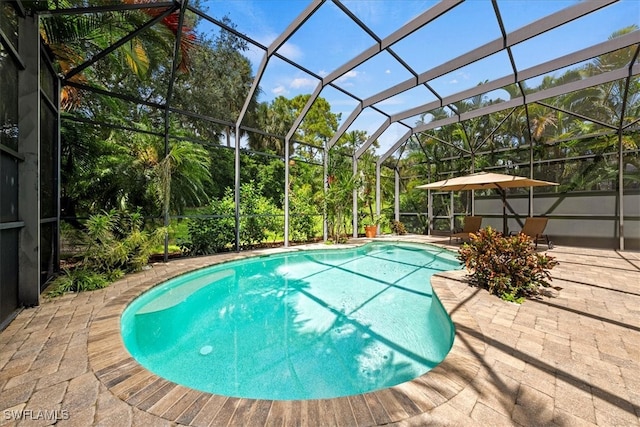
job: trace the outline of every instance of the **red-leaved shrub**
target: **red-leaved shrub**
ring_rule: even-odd
[[[527,297],[540,295],[541,291],[540,287],[547,287],[551,286],[547,280],[551,280],[549,271],[558,264],[554,257],[536,252],[527,236],[522,234],[506,237],[491,227],[487,227],[470,236],[470,242],[463,245],[459,250],[458,257],[465,265],[470,274],[471,284],[482,287],[506,300],[521,303]]]

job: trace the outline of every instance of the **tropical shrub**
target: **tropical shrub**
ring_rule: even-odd
[[[235,210],[234,197],[231,189],[228,187],[223,198],[218,199],[214,199],[210,202],[208,216],[189,219],[187,229],[188,227],[189,240],[180,243],[181,250],[190,255],[205,255],[220,252],[225,250],[235,242]]]
[[[303,188],[299,189],[297,193],[291,193],[289,200],[289,213],[290,211],[289,225],[290,239],[293,241],[308,241],[315,237],[315,222],[314,215],[318,214],[317,206],[313,204],[310,185]]]
[[[162,243],[166,232],[165,228],[160,227],[151,232],[143,230],[143,218],[139,211],[134,213],[121,212],[114,210],[91,216],[86,224],[86,234],[85,238],[86,244],[83,256],[82,265],[91,270],[108,275],[119,274],[118,271],[127,272],[137,271],[146,265],[155,247]]]
[[[549,271],[558,264],[553,257],[537,253],[526,236],[521,234],[515,236],[505,237],[491,227],[487,227],[472,235],[469,243],[465,243],[459,250],[458,257],[470,272],[470,279],[472,284],[486,289],[491,293],[499,296],[505,300],[521,303],[527,297],[537,296],[541,293],[540,287],[548,287],[552,285],[546,280],[551,280]]]
[[[190,219],[188,225],[189,240],[180,243],[182,250],[189,255],[202,255],[216,253],[227,250],[235,244],[235,196],[232,188],[227,188],[223,197],[211,200],[208,214],[204,217]],[[279,218],[281,214],[277,207],[267,198],[261,194],[263,188],[252,181],[241,185],[240,194],[240,244],[245,248],[263,242],[267,237],[268,232],[276,232],[281,228]]]
[[[326,193],[324,195],[324,202],[326,206],[328,231],[329,237],[335,242],[342,243],[347,241],[347,227],[350,220],[353,191],[361,186],[359,177],[355,177],[350,169],[342,169],[336,168],[334,174],[328,177],[329,183]]]
[[[270,199],[262,195],[262,186],[251,181],[248,183],[242,184],[240,192],[240,213],[241,217],[240,226],[240,242],[243,247],[248,247],[263,242],[267,237],[268,231],[275,232],[279,221],[280,212]]]
[[[129,213],[113,210],[91,216],[86,223],[84,232],[77,235],[78,245],[82,248],[79,253],[77,264],[72,268],[65,269],[52,283],[46,295],[55,296],[72,291],[77,292],[102,288],[121,277],[127,272],[137,271],[147,264],[154,248],[163,242],[166,230],[162,227],[150,232],[143,229],[143,219],[140,212]]]

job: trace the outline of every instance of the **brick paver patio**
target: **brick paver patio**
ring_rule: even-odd
[[[0,425],[118,426],[213,425],[368,425],[394,422],[406,426],[433,425],[564,425],[639,426],[640,422],[640,253],[558,247],[548,252],[561,262],[553,271],[554,285],[562,288],[556,295],[518,305],[504,302],[466,284],[464,271],[449,272],[433,278],[433,286],[458,329],[453,350],[441,365],[419,379],[386,390],[348,398],[294,402],[236,399],[196,392],[155,377],[132,361],[119,341],[118,319],[123,307],[139,292],[165,279],[200,266],[271,250],[172,261],[127,277],[105,289],[93,292],[66,295],[22,311],[0,335]],[[448,239],[412,236],[407,239],[447,246]]]

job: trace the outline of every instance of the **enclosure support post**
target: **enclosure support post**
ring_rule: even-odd
[[[353,203],[352,206],[353,210],[352,211],[352,222],[353,232],[352,234],[354,238],[358,238],[358,188],[354,187],[352,194]],[[357,178],[358,168],[358,162],[357,157],[353,154],[352,159],[353,176],[354,180]]]
[[[428,220],[427,231],[427,235],[432,235],[433,233],[433,202],[432,191],[428,189],[428,205],[427,210]]]
[[[381,213],[381,199],[380,188],[381,190],[380,178],[381,166],[379,161],[377,162],[376,163],[376,216],[379,217]]]
[[[400,192],[400,175],[399,170],[400,169],[396,168],[394,169],[395,173],[395,177],[394,200],[394,218],[396,221],[400,221],[400,202],[399,198]]]
[[[235,235],[235,251],[240,252],[240,187],[241,183],[240,176],[240,127],[237,123],[235,130],[236,133],[235,138],[234,161],[234,213]]]
[[[171,165],[168,159],[170,151],[169,146],[170,118],[170,107],[178,64],[184,18],[188,0],[184,0],[181,6],[178,21],[177,31],[174,46],[172,67],[167,92],[166,100],[164,108],[164,162],[169,163],[169,167],[165,168],[163,172],[163,178],[165,182],[163,184],[163,223],[165,228],[164,239],[164,251],[163,258],[164,262],[168,262],[168,250],[169,240],[168,229],[170,222],[171,177],[172,179]]]
[[[451,232],[453,232],[455,228],[455,222],[454,201],[454,194],[452,190],[449,194],[450,196],[450,228]]]
[[[234,203],[235,211],[234,215],[235,221],[235,249],[238,253],[240,249],[240,209],[239,205],[240,201],[240,143],[240,127],[244,117],[250,105],[253,94],[258,90],[260,78],[261,78],[267,65],[269,56],[266,53],[263,57],[258,70],[245,100],[245,103],[241,111],[235,124],[235,139],[234,162]]]
[[[475,214],[475,190],[471,190],[471,215],[474,216]],[[471,173],[475,173],[475,151],[471,149],[471,166],[470,171]]]
[[[323,203],[323,241],[327,243],[328,237],[327,209],[327,204],[326,200],[328,189],[328,172],[329,150],[326,142],[324,146],[323,169],[323,190],[324,194]]]
[[[534,180],[533,168],[534,152],[534,148],[532,135],[531,128],[531,123],[529,115],[528,106],[525,101],[525,106],[524,104],[527,127],[527,134],[529,145],[529,160],[530,172],[529,177]],[[531,186],[529,189],[529,203],[528,212],[529,216],[533,216],[533,190]],[[522,85],[519,84],[520,89],[523,94],[526,92],[523,89]],[[526,94],[525,99],[526,101]]]
[[[624,251],[625,249],[624,234],[624,155],[623,132],[624,121],[629,90],[629,87],[632,75],[633,65],[636,61],[640,52],[640,48],[637,48],[634,57],[629,66],[629,74],[626,81],[624,93],[622,101],[622,108],[620,116],[620,123],[618,129],[618,191],[619,237],[619,250]]]
[[[289,139],[285,137],[285,152],[284,191],[285,189],[284,196],[284,247],[289,247],[289,210],[290,172],[290,146]]]
[[[619,219],[618,217],[619,238],[619,250],[623,251],[625,250],[624,231],[624,153],[623,146],[622,129],[619,130],[618,137],[618,153],[619,157],[618,162],[618,211]]]
[[[427,197],[428,195],[427,217],[428,215],[427,235],[433,235],[433,199],[431,190],[429,188]],[[427,178],[429,183],[432,183],[431,176],[431,162],[429,165],[428,174]]]
[[[534,178],[533,168],[534,158],[533,145],[530,140],[529,149],[529,170],[530,168],[529,178],[533,180]],[[529,197],[528,216],[533,218],[534,214],[534,198],[533,187],[529,187]]]

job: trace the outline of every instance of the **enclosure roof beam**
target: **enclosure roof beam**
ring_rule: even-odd
[[[58,15],[72,15],[89,14],[109,12],[114,12],[132,10],[168,8],[178,8],[179,4],[175,1],[164,1],[166,2],[148,3],[116,4],[108,5],[64,8],[38,11],[38,15],[42,17],[46,17]]]
[[[538,76],[588,60],[616,50],[631,46],[640,42],[640,30],[636,30],[626,34],[566,55],[559,58],[542,63],[519,72],[519,81],[523,81]]]
[[[306,104],[303,108],[300,113],[296,118],[293,123],[285,138],[285,141],[289,141],[293,136],[297,130],[306,115],[322,90],[322,85],[320,84],[316,86],[314,91],[309,98]]]
[[[217,19],[214,18],[200,10],[188,4],[187,9],[213,24],[218,26],[224,30],[229,32],[235,36],[244,40],[256,46],[264,51],[268,48],[257,41],[238,31],[234,28]]]
[[[426,163],[430,164],[430,163],[435,161],[435,160],[426,150],[423,145],[421,140],[416,136],[418,135],[414,135],[415,140],[417,141],[421,150],[425,156],[425,158],[429,161],[421,162],[422,163]]]
[[[398,139],[396,143],[386,152],[378,159],[377,164],[379,165],[381,164],[395,152],[403,143],[407,141],[409,137],[413,134],[413,130],[408,130],[402,137]]]
[[[520,81],[551,72],[558,69],[602,55],[640,42],[640,29],[620,37],[615,38],[583,50],[544,63],[519,72],[519,77]],[[399,121],[422,113],[426,113],[434,109],[438,108],[498,89],[513,83],[519,83],[514,80],[515,76],[511,75],[470,88],[466,90],[444,98],[440,101],[437,100],[391,115],[391,122]]]
[[[218,124],[222,126],[232,127],[234,126],[234,122],[227,120],[218,119],[208,116],[184,110],[179,108],[173,107],[169,107],[169,111],[173,113],[179,114],[198,119],[209,122]]]
[[[176,74],[179,64],[179,58],[186,8],[189,0],[182,0],[183,2],[180,8],[176,34],[174,45],[173,58],[172,66],[169,80],[165,102],[165,128],[168,132],[171,98],[172,100]]]
[[[103,122],[98,121],[82,117],[67,115],[61,116],[61,120],[66,120],[79,123],[90,124],[94,126],[102,126],[114,129],[144,134],[154,136],[161,138],[164,137],[164,133],[157,132],[125,126]]]
[[[359,149],[356,153],[357,156],[360,156],[373,142],[379,138],[384,131],[388,128],[391,123],[390,119],[388,117],[374,132],[365,143],[364,146]],[[366,148],[362,148],[366,146]]]
[[[360,65],[393,44],[403,39],[460,4],[464,0],[453,0],[449,1],[443,0],[427,10],[388,36],[383,39],[376,45],[375,44],[333,71],[322,80],[324,84],[334,81],[349,71]],[[370,33],[362,24],[359,24],[364,30]],[[345,9],[339,5],[343,10]]]
[[[507,31],[505,27],[503,19],[498,6],[497,0],[491,0],[495,15],[502,35],[503,41],[503,45],[508,55],[511,67],[516,80],[518,80],[518,69],[516,65],[511,46],[508,46],[507,37]]]
[[[564,94],[626,78],[629,72],[628,66],[619,69],[581,80],[572,82],[545,90],[527,95],[528,103],[534,103],[549,98]],[[524,97],[519,97],[511,100],[481,108],[473,111],[462,114],[459,121],[463,121],[504,110],[517,106],[524,105]],[[457,122],[458,121],[454,116],[453,121],[449,118],[428,123],[414,128],[414,132],[421,132]],[[636,64],[633,68],[633,75],[640,73],[640,64]]]
[[[89,91],[95,93],[102,95],[119,99],[137,104],[144,105],[158,109],[164,109],[164,104],[148,101],[135,97],[126,94],[122,94],[103,89],[82,84],[77,82],[71,81],[66,81],[63,85],[73,87],[77,89]]]
[[[346,120],[342,124],[331,139],[327,144],[327,149],[330,150],[336,143],[341,135],[343,135],[355,120],[358,116],[362,110],[361,102],[359,103]]]
[[[431,80],[465,66],[550,30],[559,26],[565,24],[618,1],[619,0],[605,0],[601,2],[582,2],[545,17],[501,37],[456,58],[431,69],[419,75],[417,81],[413,78],[407,80],[362,100],[362,110],[383,100],[396,95],[420,84],[427,84]],[[490,89],[479,93],[485,93],[490,91],[507,85],[516,82],[518,78],[515,73],[480,86],[438,101],[427,104],[432,109],[465,99],[480,90]],[[441,97],[428,86],[431,91],[439,98]],[[478,89],[482,86],[486,86],[482,89]]]
[[[239,129],[241,123],[245,116],[252,98],[259,87],[259,83],[263,75],[270,57],[274,55],[277,51],[310,17],[326,0],[313,0],[305,9],[266,49],[257,73],[254,78],[252,86],[247,95],[245,102],[237,120],[236,125]]]
[[[640,44],[634,54],[630,62],[629,69],[629,74],[626,80],[625,86],[624,93],[621,105],[622,106],[620,115],[620,119],[618,127],[618,131],[621,139],[621,137],[624,127],[624,120],[626,112],[629,88],[633,74],[632,75],[633,68],[633,64],[635,64],[638,58],[640,51]]]
[[[388,36],[381,40],[347,8],[338,0],[332,1],[363,30],[377,42],[373,45],[320,80],[312,96],[308,99],[307,103],[296,119],[295,123],[289,131],[287,137],[292,136],[325,86],[329,85],[343,92],[362,103],[360,99],[332,83],[350,70],[355,68],[393,44],[409,35],[461,3],[464,0],[452,0],[448,1],[442,0]],[[329,142],[328,149],[332,148],[342,135],[348,130],[348,126],[341,126]],[[412,81],[407,89],[416,85],[416,81]],[[376,111],[384,115],[389,115],[375,107]],[[417,74],[412,70],[408,69],[413,75]],[[357,117],[357,112],[351,123]],[[363,109],[357,108],[358,112]],[[406,63],[402,63],[406,68]]]
[[[624,130],[640,122],[640,118],[639,118],[629,123],[628,124],[623,126],[622,129]]]
[[[433,139],[439,142],[452,148],[465,153],[466,154],[472,154],[471,151],[467,150],[463,147],[457,146],[451,142],[449,141],[444,140],[432,134],[425,133],[425,134],[428,138]],[[417,133],[413,135],[418,135],[418,133]]]
[[[165,108],[165,104],[148,101],[125,94],[121,94],[90,86],[89,86],[72,81],[68,81],[64,84],[78,89],[88,91],[102,95],[119,99],[136,104],[144,105],[161,110]],[[226,126],[234,126],[234,122],[212,118],[214,117],[207,116],[173,107],[169,107],[170,112],[179,114]]]
[[[540,101],[536,102],[536,103],[544,107],[567,114],[573,116],[577,117],[583,120],[592,122],[608,128],[617,130],[620,126],[609,124],[604,122],[587,116],[579,113],[575,112],[562,108]]]
[[[314,13],[326,0],[313,0],[294,20],[271,44],[268,48],[267,53],[270,56],[274,54]]]
[[[422,84],[498,52],[503,49],[524,41],[606,6],[619,0],[607,0],[600,2],[582,2],[527,25],[508,34],[504,39],[501,37],[460,56],[420,74],[418,80],[418,84]],[[388,97],[401,93],[409,82],[414,79],[410,79],[384,91]],[[383,98],[380,93],[367,98],[363,102],[364,109],[374,103],[380,102]]]
[[[519,72],[519,77],[521,81],[581,62],[631,45],[640,41],[640,29],[624,36],[618,37],[588,48],[527,69]],[[506,77],[474,87],[467,90],[443,99],[442,106],[485,93],[517,82],[514,80],[509,82]],[[416,109],[409,110],[405,113],[398,113],[398,117],[402,119],[413,116]],[[434,102],[424,105],[430,109],[437,108],[436,104]]]
[[[514,107],[500,122],[486,137],[481,143],[474,147],[473,154],[477,153],[477,150],[484,146],[491,137],[493,137],[497,131],[509,118],[516,111],[517,107]]]
[[[612,82],[618,80],[625,79],[629,74],[629,67],[624,67],[584,79],[576,81],[538,92],[529,94],[527,96],[529,103],[540,101],[544,99],[562,95],[591,87]],[[640,64],[636,64],[632,69],[632,75],[640,73]]]
[[[630,67],[625,67],[605,73],[555,87],[528,95],[528,99],[527,103],[532,103],[553,97],[626,78],[640,73],[640,64],[636,64]],[[520,97],[501,103],[495,104],[462,114],[458,117],[451,117],[418,126],[412,129],[413,133],[422,132],[451,124],[465,121],[470,119],[479,117],[519,106],[525,105],[524,97]],[[401,140],[398,140],[381,158],[386,158],[401,145]],[[389,120],[376,131],[382,133],[390,123]]]

